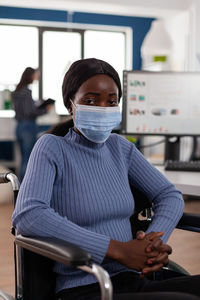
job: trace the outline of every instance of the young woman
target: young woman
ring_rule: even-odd
[[[45,114],[48,112],[49,107],[45,108],[38,108],[35,103],[32,97],[32,93],[29,86],[34,81],[39,79],[39,70],[31,68],[32,67],[27,67],[24,71],[21,77],[20,81],[16,87],[16,88],[12,95],[13,100],[14,104],[15,113],[16,113],[15,117],[17,121],[16,134],[17,140],[19,144],[21,154],[21,158],[20,179],[22,180],[24,176],[29,157],[32,149],[37,139],[38,129],[37,125],[35,121],[38,116]]]
[[[144,158],[134,145],[119,135],[110,133],[114,128],[120,124],[121,118],[118,104],[121,96],[121,85],[117,72],[106,62],[92,58],[77,61],[73,63],[65,76],[63,83],[63,93],[64,103],[69,112],[73,115],[74,125],[64,137],[50,134],[43,135],[37,142],[31,154],[26,173],[20,189],[18,198],[13,217],[13,223],[20,233],[26,235],[56,237],[82,247],[92,255],[94,261],[107,270],[112,279],[114,290],[114,299],[197,299],[194,295],[200,296],[199,288],[200,276],[191,276],[158,282],[147,279],[144,275],[157,270],[168,263],[168,256],[171,252],[171,247],[165,243],[175,227],[183,212],[184,203],[180,192]],[[99,287],[94,277],[79,270],[56,263],[57,283],[56,289],[57,299],[99,299]],[[131,228],[129,219],[134,210],[134,201],[130,188],[130,183],[144,193],[154,204],[154,218],[146,233],[136,239],[132,238]]]

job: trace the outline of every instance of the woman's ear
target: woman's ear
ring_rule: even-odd
[[[73,108],[74,104],[72,100],[70,98],[70,106],[68,107],[68,111],[70,115],[73,115]]]
[[[72,107],[71,106],[67,109],[70,115],[73,115]]]

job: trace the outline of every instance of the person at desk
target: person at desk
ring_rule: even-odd
[[[17,121],[16,134],[17,140],[19,144],[21,155],[20,180],[22,180],[24,176],[29,157],[32,149],[36,141],[38,132],[38,127],[36,123],[36,118],[41,115],[46,114],[48,110],[52,108],[52,104],[44,108],[37,107],[35,102],[32,97],[32,93],[29,86],[34,80],[38,80],[40,74],[38,69],[34,69],[28,66],[24,71],[21,77],[20,81],[17,85],[15,90],[12,94],[12,97],[14,105],[15,113],[15,117]]]
[[[198,299],[200,280],[199,276],[192,276],[159,282],[148,280],[145,275],[157,270],[168,263],[168,256],[171,252],[171,247],[166,243],[183,212],[184,203],[180,192],[157,170],[147,161],[134,145],[119,135],[110,133],[121,121],[119,102],[122,94],[119,76],[113,67],[106,62],[93,58],[76,61],[72,64],[65,76],[63,83],[63,93],[64,103],[70,114],[73,114],[74,125],[65,136],[50,134],[44,134],[37,142],[31,154],[24,179],[21,186],[13,215],[13,224],[21,234],[28,236],[42,236],[59,238],[77,245],[89,252],[92,256],[93,260],[107,270],[111,277],[114,289],[114,299],[159,300],[176,299],[187,300]],[[57,299],[99,299],[99,287],[94,276],[56,262],[54,269],[57,276],[56,289]],[[146,232],[133,239],[129,220],[134,210],[134,200],[130,188],[130,183],[144,193],[154,204],[154,216],[151,224]]]

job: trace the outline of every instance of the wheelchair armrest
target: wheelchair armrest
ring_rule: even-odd
[[[84,265],[89,266],[91,265],[91,256],[85,251],[79,247],[75,245],[55,238],[39,237],[26,237],[18,234],[15,238],[15,244],[21,247],[33,252],[49,258],[55,261],[68,265],[76,267],[76,266],[80,266]]]
[[[196,232],[200,232],[200,215],[187,213],[183,213],[183,215],[176,227],[180,229],[192,231]]]
[[[76,267],[86,272],[93,274],[97,279],[100,285],[101,293],[101,300],[112,300],[112,284],[109,277],[108,273],[102,267],[92,263],[91,255],[79,247],[73,244],[55,238],[33,237],[26,237],[18,234],[15,238],[15,244],[20,247],[28,250],[35,253],[46,257],[58,262],[68,265]],[[20,279],[17,280],[20,282]]]

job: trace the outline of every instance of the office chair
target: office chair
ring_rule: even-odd
[[[75,245],[61,241],[57,239],[47,238],[26,237],[16,234],[15,241],[15,292],[16,290],[15,300],[53,300],[55,296],[54,292],[55,288],[55,274],[52,272],[54,261],[57,261],[72,266],[76,267],[82,270],[93,274],[99,281],[101,292],[101,300],[112,300],[112,284],[106,271],[101,267],[93,263],[90,254]],[[142,214],[148,216],[141,226],[140,220],[138,229],[145,229],[149,224],[151,217],[150,213],[151,207],[148,199],[137,190],[132,187],[131,188],[136,200],[136,212],[132,218],[134,220],[138,212],[142,210]],[[200,232],[200,216],[188,214],[184,214],[177,227],[182,229]],[[164,270],[157,273],[159,274],[153,278],[159,279],[184,275],[188,275],[188,272],[181,267],[175,264],[170,267],[164,268]],[[19,185],[17,178],[14,174],[8,173],[0,174],[0,183],[11,182],[13,187],[15,202]],[[14,298],[0,291],[0,296],[5,300],[14,300]],[[135,234],[134,229],[132,234]],[[11,231],[14,233],[14,229]]]

